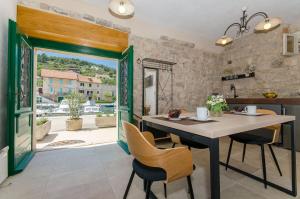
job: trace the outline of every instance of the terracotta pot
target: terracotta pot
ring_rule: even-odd
[[[116,125],[116,116],[100,116],[102,117],[97,117],[95,118],[95,122],[96,126],[101,128],[110,127],[115,127]]]
[[[47,122],[43,124],[38,126],[37,124],[36,129],[36,138],[37,140],[41,140],[50,132],[51,126],[51,121],[47,121]]]
[[[70,119],[66,120],[66,130],[69,131],[74,131],[82,129],[82,125],[83,121],[82,118],[78,118],[80,119]]]

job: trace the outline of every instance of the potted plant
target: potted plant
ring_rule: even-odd
[[[82,129],[82,118],[80,118],[80,113],[81,103],[83,96],[79,93],[74,92],[65,98],[69,101],[68,102],[70,113],[70,118],[66,120],[66,130],[70,131],[74,131]]]
[[[210,112],[210,115],[214,117],[219,117],[223,115],[223,111],[228,110],[229,108],[226,101],[223,96],[224,95],[212,95],[210,96],[209,96],[206,102],[207,107]]]
[[[96,126],[101,128],[110,127],[115,127],[116,125],[116,115],[113,113],[99,113],[96,115],[95,122]]]
[[[46,118],[38,118],[36,121],[36,138],[37,140],[41,140],[50,132],[51,126],[51,121],[50,121]]]

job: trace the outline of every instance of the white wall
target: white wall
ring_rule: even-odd
[[[16,18],[16,4],[17,0],[1,0],[0,13],[0,92],[1,90],[0,97],[0,149],[4,147],[7,143],[6,142],[6,123],[7,99],[6,95],[7,89],[7,67],[8,60],[7,62],[8,54],[8,19],[12,19],[15,20]]]

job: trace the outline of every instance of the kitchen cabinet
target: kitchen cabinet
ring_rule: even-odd
[[[299,151],[300,151],[300,141],[299,143],[300,137],[300,105],[283,105],[283,109],[286,115],[292,115],[296,116],[295,127],[296,139],[296,150]],[[290,126],[286,125],[284,125],[282,130],[283,140],[283,147],[286,148],[290,149]]]

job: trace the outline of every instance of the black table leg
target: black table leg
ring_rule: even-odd
[[[294,121],[292,121],[291,123],[290,121],[291,131],[291,161],[292,177],[292,194],[293,196],[297,196],[297,181],[296,164],[296,157],[295,140],[295,134]]]
[[[209,147],[210,151],[210,174],[211,192],[211,199],[220,199],[220,179],[219,160],[219,139],[217,138],[215,139],[211,139],[211,142]]]
[[[260,182],[265,183],[269,186],[270,186],[278,190],[293,196],[297,196],[297,181],[296,162],[296,152],[295,143],[296,139],[295,138],[295,134],[294,121],[292,121],[290,122],[284,123],[284,125],[289,125],[290,127],[291,133],[291,151],[291,169],[292,173],[291,180],[291,185],[292,185],[290,189],[287,188],[269,181],[263,181],[265,180],[252,174],[244,171],[240,169],[230,165],[227,167],[237,172],[247,176],[251,178]],[[224,162],[220,162],[221,165],[226,166],[227,166]]]

